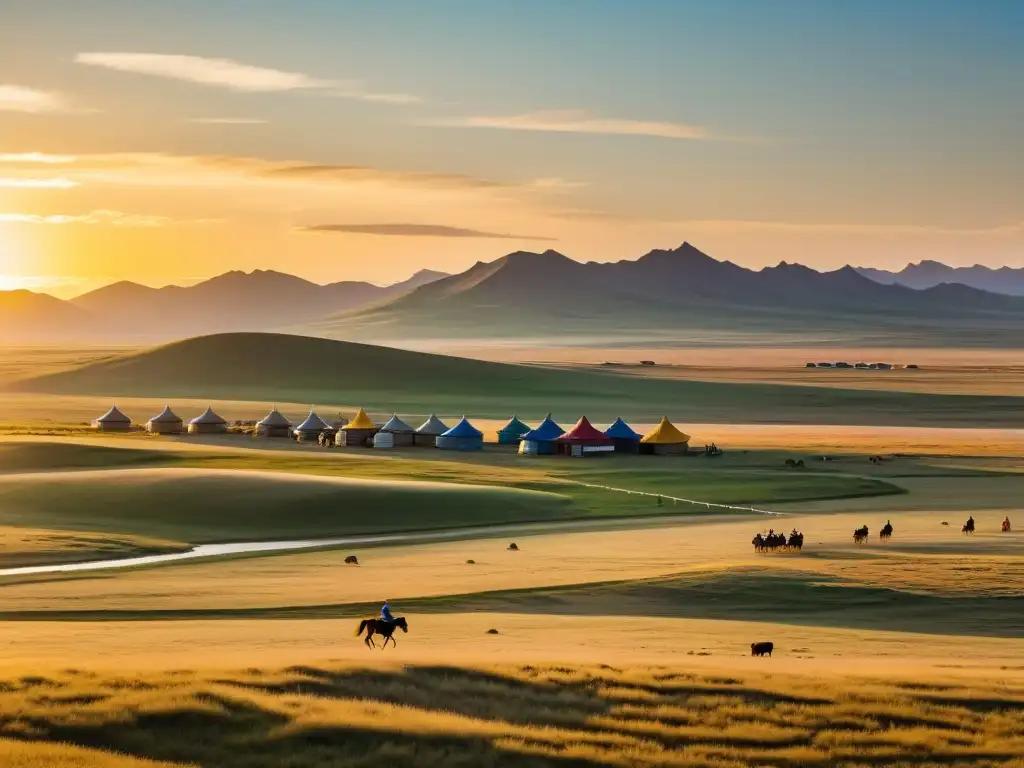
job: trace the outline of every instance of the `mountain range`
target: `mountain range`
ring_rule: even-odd
[[[947,281],[918,289],[850,266],[826,273],[785,261],[756,271],[713,258],[687,242],[672,250],[653,250],[639,258],[606,263],[579,262],[553,250],[537,253],[519,251],[451,275],[423,270],[405,282],[383,287],[353,281],[322,285],[274,271],[230,272],[190,287],[151,288],[128,282],[117,283],[68,301],[25,291],[0,293],[0,340],[162,341],[212,333],[273,330],[342,339],[392,342],[419,339],[510,339],[584,337],[661,343],[859,345],[956,346],[1020,346],[1024,337],[1024,299]]]
[[[256,270],[252,272],[232,271],[194,285],[154,288],[127,281],[114,283],[67,301],[25,290],[0,292],[0,341],[79,340],[157,340],[240,330],[271,330],[319,318],[323,315],[389,300],[447,274],[424,269],[405,281],[382,287],[364,282],[347,281],[321,285],[281,272]]]
[[[897,272],[871,268],[856,268],[859,273],[877,282],[885,284],[897,284],[916,289],[924,289],[947,283],[954,283],[996,293],[1018,296],[1024,296],[1024,268],[1012,268],[1008,267],[992,268],[981,265],[966,267],[952,267],[933,260],[925,260],[918,263],[909,264],[901,270]]]

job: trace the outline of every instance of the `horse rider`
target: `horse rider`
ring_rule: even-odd
[[[1011,531],[1011,524],[1008,516],[1007,515],[1002,523],[1002,527],[1003,531]]]
[[[975,522],[973,516],[970,516],[966,524],[969,529],[973,529],[975,526]]]
[[[394,619],[390,611],[387,600],[385,600],[380,613],[380,620],[389,623],[393,623]]]

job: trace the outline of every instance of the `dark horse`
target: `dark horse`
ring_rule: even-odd
[[[879,533],[880,539],[885,540],[891,538],[893,531],[893,527],[891,522],[887,522],[882,528]]]
[[[855,544],[860,544],[867,540],[869,533],[868,526],[865,525],[860,528],[855,530],[853,535],[853,539]]]
[[[393,645],[397,645],[393,636],[395,629],[399,627],[406,633],[408,632],[408,625],[405,617],[395,617],[394,622],[387,622],[380,619],[366,619],[362,620],[355,634],[358,638],[366,629],[366,637],[364,641],[367,646],[375,648],[376,646],[372,638],[374,634],[379,634],[385,638],[382,651],[386,646],[389,639]]]
[[[973,534],[975,531],[975,521],[972,515],[967,521],[962,528],[962,532],[966,535]]]

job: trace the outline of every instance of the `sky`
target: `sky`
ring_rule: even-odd
[[[0,6],[0,289],[29,288],[67,297],[123,278],[154,285],[191,283],[231,269],[277,269],[320,282],[352,279],[390,284],[426,267],[453,272],[516,250],[557,250],[579,260],[619,260],[689,241],[715,257],[754,267],[795,260],[823,270],[853,264],[897,269],[912,261],[1024,266],[1024,4],[1015,0],[867,0],[824,4],[815,0],[374,0],[89,0],[4,0]]]

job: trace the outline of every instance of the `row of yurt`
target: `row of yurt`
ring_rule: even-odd
[[[582,456],[613,452],[622,452],[664,455],[687,453],[690,437],[674,426],[667,418],[663,417],[659,425],[642,437],[619,417],[604,433],[594,427],[585,416],[567,433],[553,420],[550,413],[538,427],[522,435],[519,445],[519,455],[555,455]]]
[[[165,435],[182,434],[186,429],[184,421],[167,405],[159,414],[146,421],[146,429],[150,434]],[[204,413],[188,422],[187,431],[192,434],[227,433],[227,422],[208,407]],[[114,405],[108,412],[94,421],[93,425],[97,430],[108,432],[127,431],[131,429],[132,420]]]

